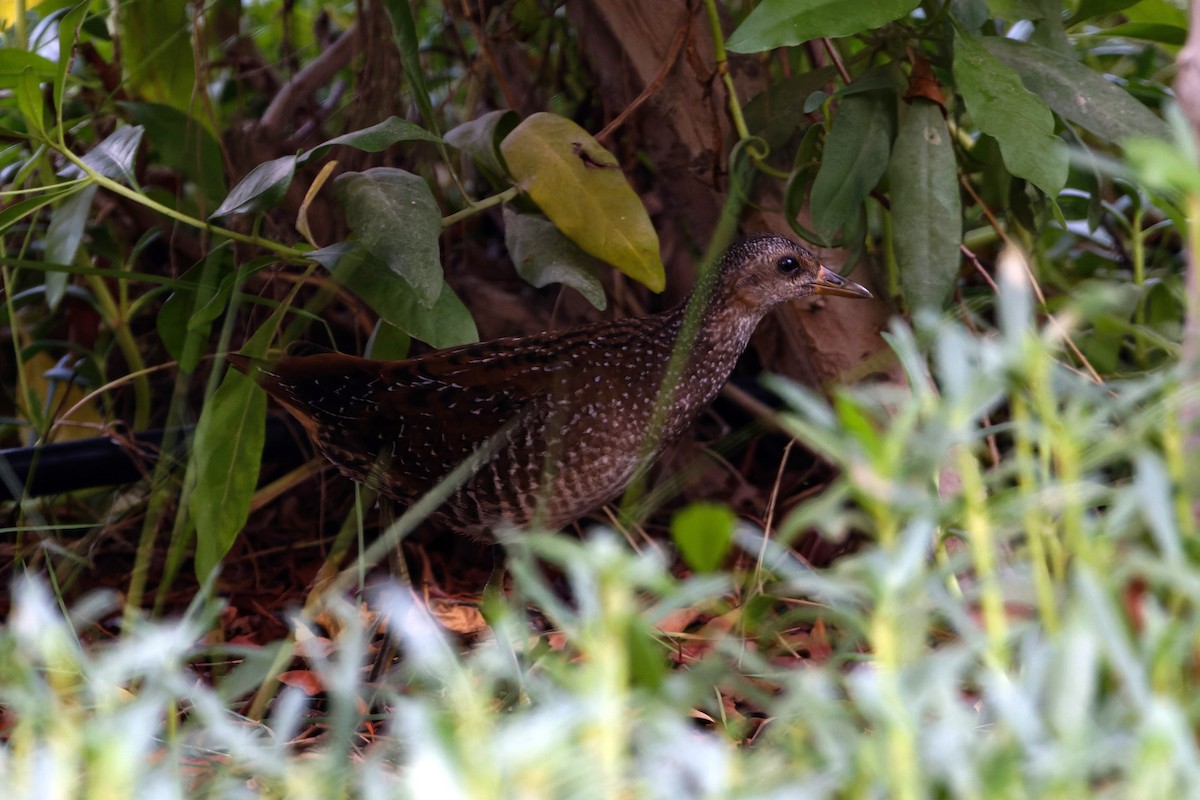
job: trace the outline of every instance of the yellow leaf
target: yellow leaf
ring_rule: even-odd
[[[105,419],[94,399],[80,407],[58,426],[52,441],[58,442],[94,438]],[[51,384],[44,374],[55,367],[55,360],[45,352],[38,352],[22,365],[31,394],[44,406],[51,390]],[[56,381],[50,409],[56,418],[73,407],[91,391],[75,383],[68,385]],[[25,407],[25,402],[20,402],[22,416],[27,420],[37,419],[40,415]]]
[[[559,229],[586,252],[604,261],[656,292],[665,287],[665,273],[659,252],[658,237],[643,205],[619,168],[617,160],[588,133],[572,121],[551,113],[537,113],[526,119],[502,141],[500,147],[510,172],[520,186]]]

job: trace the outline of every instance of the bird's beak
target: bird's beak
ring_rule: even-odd
[[[812,284],[814,293],[855,298],[873,298],[872,293],[864,287],[839,275],[825,267],[821,266],[818,271],[816,278]]]

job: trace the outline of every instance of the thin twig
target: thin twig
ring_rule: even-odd
[[[628,117],[657,92],[676,63],[691,24],[691,9],[686,7],[684,17],[672,42],[666,59],[658,74],[626,108],[602,130],[594,137],[601,142],[605,142],[610,135],[626,121]]]

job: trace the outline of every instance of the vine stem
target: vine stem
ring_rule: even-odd
[[[264,249],[288,259],[302,259],[306,257],[305,253],[295,248],[270,240],[244,234],[203,221],[158,202],[96,171],[63,145],[60,150],[65,157],[84,172],[96,184],[113,193],[140,204],[169,218],[205,232]]]
[[[447,228],[462,220],[474,215],[487,208],[501,204],[517,197],[521,191],[519,187],[513,186],[503,192],[473,203],[466,208],[445,217],[441,221],[442,228]]]
[[[728,69],[728,58],[718,11],[715,0],[705,0],[705,6],[712,35],[716,70],[727,91],[730,116],[739,141],[751,142],[746,148],[746,153],[755,167],[765,173],[779,179],[788,179],[788,174],[777,169],[766,163],[769,150],[761,139],[751,136],[742,111],[737,91]]]

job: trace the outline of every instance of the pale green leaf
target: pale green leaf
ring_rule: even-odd
[[[518,274],[538,289],[551,283],[562,283],[576,289],[596,308],[602,310],[606,307],[606,296],[593,258],[564,236],[551,221],[539,215],[521,213],[507,205],[504,210],[505,243]]]
[[[120,127],[83,157],[84,163],[103,176],[131,185],[135,182],[134,171],[136,155],[145,130],[139,125]]]
[[[167,104],[182,111],[189,111],[192,106],[192,96],[197,83],[190,31],[191,0],[123,0],[118,20],[120,25],[121,57],[120,61],[124,74],[124,88],[131,97]]]
[[[1055,197],[1065,184],[1068,170],[1068,156],[1065,144],[1054,132],[1053,114],[1042,100],[1024,87],[1019,75],[993,55],[973,36],[956,32],[954,49],[953,72],[957,87],[976,126],[997,140],[1005,164],[1011,173],[1030,181],[1050,197]]]
[[[1150,136],[1166,139],[1169,135],[1167,125],[1125,90],[1094,70],[1070,58],[1048,49],[1000,37],[986,37],[981,40],[989,52],[1017,72],[1026,88],[1038,95],[1060,116],[1085,128],[1094,134],[1116,144],[1132,136]]]
[[[381,260],[354,242],[345,242],[312,252],[308,256],[322,265],[343,285],[352,291],[373,309],[380,317],[405,333],[436,348],[443,348],[478,340],[478,334],[469,310],[448,285],[443,285],[433,308],[427,308],[418,300],[413,289]]]
[[[441,230],[441,215],[437,203],[425,181],[412,173],[392,168],[373,168],[363,172],[344,173],[334,181],[335,192],[346,213],[347,222],[356,235],[359,244],[411,286],[417,299],[427,308],[433,307],[442,289],[443,277],[438,242]]]

